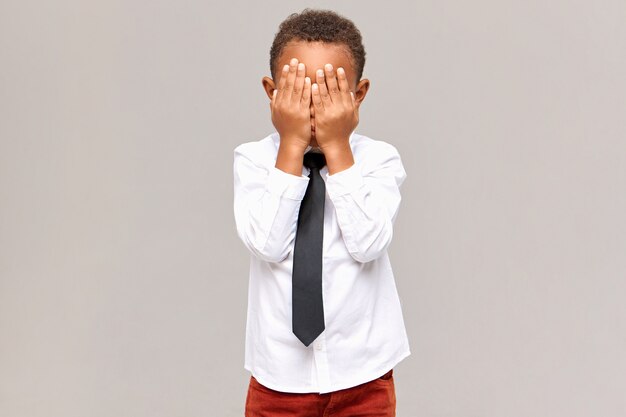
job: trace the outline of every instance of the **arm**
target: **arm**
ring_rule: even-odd
[[[393,225],[396,219],[401,199],[400,187],[407,176],[396,148],[386,143],[377,143],[368,150],[372,160],[366,163],[355,163],[346,169],[333,173],[327,177],[326,188],[329,196],[334,204],[338,221],[346,247],[353,258],[360,262],[368,262],[377,258],[388,248],[393,236]]]
[[[275,166],[269,168],[257,166],[239,147],[234,150],[234,210],[237,232],[246,247],[258,258],[270,262],[280,262],[285,259],[293,247],[300,205],[309,181],[308,177],[301,175],[296,175],[285,172]]]
[[[392,145],[381,141],[375,141],[369,145],[367,159],[355,162],[349,144],[350,137],[358,123],[360,104],[364,96],[357,101],[348,81],[344,68],[338,68],[336,75],[331,63],[324,65],[326,72],[319,69],[316,73],[316,83],[312,85],[312,101],[314,105],[317,140],[326,155],[329,174],[326,181],[326,187],[329,197],[333,201],[338,221],[347,250],[356,261],[364,263],[374,260],[383,254],[391,242],[393,231],[393,227],[401,199],[399,188],[406,175],[397,151]]]

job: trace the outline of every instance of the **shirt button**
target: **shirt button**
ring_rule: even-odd
[[[316,342],[315,347],[316,350],[322,350],[322,344],[320,342]]]

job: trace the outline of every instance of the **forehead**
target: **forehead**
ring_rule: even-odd
[[[346,46],[334,43],[313,42],[299,41],[291,41],[284,47],[281,55],[278,60],[278,76],[284,64],[289,64],[289,62],[294,56],[300,62],[305,63],[306,75],[314,79],[314,74],[317,69],[323,69],[326,63],[332,64],[335,70],[339,67],[343,67],[349,80],[354,80],[355,72],[350,59],[350,55]]]

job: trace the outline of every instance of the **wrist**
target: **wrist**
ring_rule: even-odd
[[[348,138],[347,140],[342,140],[337,143],[322,145],[318,145],[327,158],[331,158],[347,154],[347,153],[351,154],[351,149]]]
[[[303,158],[306,147],[299,146],[299,145],[287,142],[284,143],[280,142],[275,167],[285,172],[298,176],[302,175]]]
[[[307,140],[299,137],[291,136],[283,136],[285,137],[280,137],[279,150],[282,149],[288,152],[301,152],[304,154],[305,151],[310,142],[310,139]]]
[[[302,158],[306,150],[306,146],[286,142],[284,143],[281,142],[279,145],[278,154],[282,154],[287,157],[294,158],[298,158],[298,157]]]
[[[329,174],[331,175],[344,170],[350,167],[354,164],[354,160],[352,150],[347,140],[346,142],[338,145],[328,146],[321,149],[325,156]]]

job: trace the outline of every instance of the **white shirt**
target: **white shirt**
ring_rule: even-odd
[[[400,302],[387,250],[393,236],[393,227],[401,199],[399,187],[407,176],[399,155],[394,145],[353,132],[349,138],[355,164],[330,176],[326,165],[319,171],[326,184],[323,239],[323,271],[322,280],[325,329],[308,348],[292,333],[292,281],[293,249],[300,205],[309,181],[309,169],[304,166],[300,177],[275,168],[280,139],[277,131],[260,140],[241,144],[234,149],[234,211],[237,233],[250,252],[250,266],[244,366],[261,384],[278,391],[300,393],[314,392],[325,393],[355,386],[380,377],[411,353]]]

